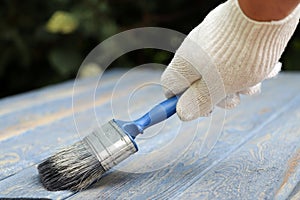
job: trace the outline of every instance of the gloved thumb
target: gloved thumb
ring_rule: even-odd
[[[189,121],[197,118],[200,117],[208,116],[212,112],[213,108],[212,100],[207,86],[204,80],[200,79],[192,84],[182,95],[179,100],[176,107],[177,113],[179,117],[182,121]]]
[[[186,90],[193,82],[201,78],[201,77],[197,70],[188,62],[180,56],[176,54],[166,69],[163,73],[161,77],[161,83],[164,89],[165,97],[169,98],[175,95],[180,94]]]

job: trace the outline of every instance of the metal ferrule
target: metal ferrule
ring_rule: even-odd
[[[95,154],[100,162],[102,166],[105,170],[108,170],[133,154],[138,151],[137,147],[133,139],[128,136],[115,122],[111,120],[100,128],[96,130],[82,140],[86,142],[90,149],[92,149]]]

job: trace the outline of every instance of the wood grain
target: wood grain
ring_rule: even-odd
[[[0,124],[0,130],[6,130],[7,134],[0,142],[0,197],[45,197],[55,199],[156,199],[175,198],[179,199],[193,198],[226,199],[235,198],[246,199],[251,197],[266,198],[276,197],[280,199],[288,197],[292,198],[298,195],[296,186],[299,181],[298,152],[300,148],[298,125],[300,104],[298,93],[300,92],[299,78],[300,74],[282,74],[276,79],[265,81],[262,95],[242,98],[242,104],[236,109],[227,112],[223,133],[218,143],[208,157],[199,160],[200,147],[205,133],[209,127],[210,117],[187,123],[181,123],[176,116],[162,124],[146,131],[144,135],[136,139],[141,151],[103,177],[98,183],[88,190],[73,194],[67,191],[59,192],[51,192],[44,190],[38,180],[36,164],[55,152],[57,148],[71,144],[80,138],[73,120],[74,113],[81,130],[88,133],[98,123],[95,117],[95,112],[100,122],[108,120],[113,116],[123,119],[135,118],[164,97],[159,90],[144,86],[131,101],[130,96],[137,86],[145,83],[158,82],[161,71],[147,71],[139,71],[130,75],[118,86],[117,93],[113,93],[114,81],[119,80],[123,72],[113,72],[96,91],[96,96],[102,97],[96,102],[89,100],[94,91],[93,80],[83,80],[82,89],[77,94],[75,111],[72,111],[70,93],[63,94],[63,90],[70,91],[73,84],[67,83],[49,90],[45,89],[34,93],[38,93],[35,99],[35,103],[29,104],[34,95],[28,94],[12,97],[11,103],[8,99],[0,101],[0,106],[19,105],[23,98],[28,98],[27,103],[19,109],[6,110],[1,113],[0,118],[11,122]],[[46,101],[44,95],[53,96]],[[133,173],[130,168],[142,173]],[[216,109],[217,117],[221,111]],[[54,97],[58,90],[60,95]],[[111,109],[111,103],[114,109],[112,113]],[[28,120],[23,119],[27,116]]]
[[[3,164],[0,169],[0,180],[38,162],[54,153],[60,147],[71,144],[80,139],[80,135],[77,134],[76,126],[86,130],[86,134],[93,129],[93,127],[97,126],[97,122],[94,115],[95,110],[98,114],[98,118],[105,120],[102,124],[112,118],[112,115],[110,105],[110,98],[113,85],[109,89],[107,88],[103,91],[100,87],[98,92],[101,97],[95,102],[91,100],[84,100],[89,97],[83,95],[80,97],[84,101],[80,101],[74,109],[71,106],[73,102],[69,101],[68,108],[55,110],[45,115],[40,119],[34,119],[28,123],[16,125],[15,129],[9,130],[14,133],[18,131],[17,135],[11,133],[11,137],[6,140],[0,141],[1,148],[0,153]],[[123,100],[122,97],[126,99],[127,93],[130,89],[135,87],[135,83],[138,85],[148,80],[144,78],[140,78],[133,81],[129,84],[121,86],[120,90],[124,91],[118,94],[120,98],[118,99],[116,103],[122,105]],[[13,153],[19,158],[14,159],[14,161],[6,162],[10,159],[9,155]],[[159,74],[154,75],[153,72],[147,72],[153,74],[147,79],[157,78]],[[78,119],[78,124],[75,126],[73,117],[73,113]],[[89,89],[93,92],[94,87]],[[117,76],[122,76],[120,72]],[[86,95],[91,95],[88,91]],[[24,128],[19,128],[19,126],[23,126]],[[49,109],[51,109],[51,105],[49,105]],[[24,112],[28,112],[26,109]],[[124,113],[127,110],[123,110]]]
[[[34,91],[13,96],[1,99],[0,102],[0,116],[4,116],[5,114],[23,109],[29,108],[38,104],[43,104],[47,102],[67,97],[71,96],[73,93],[74,80],[63,83],[59,84],[45,87]],[[98,77],[94,77],[92,78],[88,78],[80,80],[78,87],[78,92],[88,90],[90,90],[90,86]],[[118,77],[117,74],[120,74],[121,69],[118,71],[112,71],[104,75],[102,79],[107,85],[107,82],[116,81],[113,79]]]
[[[300,95],[290,103],[287,108],[283,110],[282,114],[277,118],[258,131],[252,139],[248,141],[237,150],[213,168],[204,176],[199,179],[191,186],[177,197],[179,199],[286,199],[300,180],[299,150],[300,138],[300,126],[299,122],[300,112]]]
[[[220,163],[237,150],[266,126],[288,109],[294,100],[296,90],[290,97],[286,91],[287,96],[282,99],[278,98],[282,95],[280,91],[285,89],[279,85],[275,87],[274,85],[267,85],[266,89],[276,88],[276,91],[267,91],[264,95],[264,99],[260,96],[256,98],[255,104],[251,104],[250,100],[245,98],[244,103],[239,109],[234,110],[229,113],[225,123],[224,133],[216,147],[206,159],[198,159],[198,155],[201,142],[201,134],[196,137],[193,144],[185,155],[170,166],[158,171],[144,174],[132,175],[128,178],[128,175],[123,173],[111,175],[106,177],[99,182],[99,187],[77,194],[71,198],[78,199],[88,195],[91,199],[95,198],[120,199],[155,199],[174,198],[179,195],[192,185],[193,183],[212,170],[212,168]],[[208,122],[204,120],[201,123],[205,126]],[[260,112],[267,109],[271,112]],[[284,101],[273,101],[274,99],[282,100]],[[223,197],[226,199],[226,192]],[[175,148],[173,153],[177,153]],[[204,131],[201,128],[199,132]],[[297,83],[295,82],[291,86]],[[274,82],[269,83],[274,84]]]
[[[297,185],[291,193],[287,199],[290,200],[296,200],[300,199],[300,183],[297,184]]]
[[[73,92],[73,84],[69,83],[63,84],[62,88],[52,87],[41,90],[35,92],[31,95],[21,95],[18,102],[14,99],[10,102],[8,101],[0,102],[5,105],[0,106],[5,108],[0,109],[0,140],[3,140],[13,136],[21,133],[29,129],[29,127],[36,127],[38,124],[37,120],[41,120],[45,122],[50,121],[47,117],[50,118],[57,119],[60,117],[68,115],[72,112],[72,98],[82,97],[83,102],[92,89],[93,83],[97,81],[96,77],[81,81]],[[116,75],[103,78],[103,83],[106,87],[102,88],[97,92],[101,92],[104,90],[110,90],[118,77],[115,73],[111,73]],[[65,112],[65,113],[58,114],[56,113],[60,111]]]

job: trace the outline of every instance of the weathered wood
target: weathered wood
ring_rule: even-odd
[[[73,91],[74,80],[63,83],[59,84],[45,87],[34,91],[13,96],[0,99],[0,117],[7,113],[25,108],[28,108],[34,105],[38,104],[42,104],[49,101],[55,100],[66,97],[71,96]],[[93,78],[81,79],[78,85],[78,91],[85,90],[89,90],[91,83],[95,81],[98,77]],[[113,81],[120,75],[121,70],[117,71],[111,71],[105,74],[101,80],[105,83]],[[22,101],[19,100],[22,99]]]
[[[201,195],[226,199],[244,194],[247,198],[246,190],[240,189],[247,187],[251,188],[260,187],[252,195],[265,190],[265,197],[272,197],[276,188],[278,192],[277,197],[288,197],[297,185],[300,170],[298,166],[296,150],[300,145],[296,122],[298,118],[288,113],[297,113],[300,108],[297,94],[300,90],[299,81],[299,74],[282,74],[276,79],[265,82],[262,95],[251,97],[244,97],[240,106],[232,111],[228,111],[222,137],[207,158],[199,159],[199,151],[204,134],[209,126],[209,118],[199,120],[197,135],[183,137],[195,131],[197,121],[182,124],[175,116],[166,122],[166,126],[159,125],[147,131],[137,141],[140,148],[140,152],[112,171],[90,189],[76,194],[67,191],[54,193],[44,190],[39,183],[35,164],[52,154],[60,147],[68,145],[79,139],[73,120],[71,102],[71,94],[63,95],[63,90],[69,91],[73,84],[69,83],[61,87],[48,88],[34,93],[38,96],[27,94],[13,97],[11,102],[7,99],[0,101],[0,107],[12,107],[26,97],[28,104],[18,109],[6,110],[0,115],[1,119],[9,120],[8,125],[0,124],[0,131],[7,130],[12,133],[0,140],[0,197],[46,197],[56,199],[66,198],[79,199],[144,199],[202,197]],[[109,120],[113,115],[123,119],[128,119],[127,109],[130,109],[130,117],[138,116],[149,108],[156,102],[164,98],[160,90],[146,87],[128,104],[129,92],[145,82],[158,82],[161,71],[150,71],[138,72],[124,83],[120,84],[119,92],[113,96],[114,112],[111,112],[110,98],[114,85],[114,81],[119,79],[121,73],[115,72],[102,83],[105,88],[96,89],[96,95],[103,96],[96,103],[95,111],[100,120]],[[93,80],[83,80],[82,88],[77,95],[78,105],[75,109],[75,114],[81,130],[88,132],[97,124],[94,115],[94,103],[88,99],[95,88],[89,87],[94,84]],[[152,172],[136,173],[125,172],[126,167],[133,167],[141,171],[153,167],[156,161],[162,162],[169,159],[170,165]],[[230,185],[226,182],[218,188],[218,182],[227,178],[244,179],[238,187],[229,181]],[[272,174],[281,181],[272,181],[278,187],[271,190],[272,184],[264,185],[269,182]],[[172,148],[169,152],[161,147],[164,143],[169,143]],[[274,168],[265,160],[274,158],[273,163],[280,165]],[[294,164],[292,170],[286,172],[289,161]],[[260,184],[258,180],[246,184],[246,180],[253,180],[257,178],[263,179]],[[279,123],[283,119],[290,119],[288,124]],[[252,179],[246,175],[252,174],[247,169],[254,170]],[[290,138],[283,137],[283,131],[287,132]],[[185,140],[192,139],[192,144],[185,144]],[[147,137],[156,133],[161,128],[159,134],[149,138]],[[60,95],[55,99],[56,92],[60,90]],[[45,100],[45,95],[52,96],[49,100]],[[35,96],[35,103],[28,103]],[[25,116],[30,116],[29,120],[23,121]],[[165,157],[171,152],[174,156]],[[147,158],[142,156],[151,152]],[[287,184],[280,185],[285,179]],[[178,149],[186,150],[182,154]],[[262,171],[267,174],[265,180]],[[295,189],[293,196],[298,195]],[[280,147],[280,151],[276,150],[276,146]],[[144,163],[146,167],[142,167],[140,163]],[[178,126],[183,126],[178,132]],[[287,143],[281,144],[285,139]],[[38,118],[43,116],[44,120]],[[22,127],[17,126],[23,123]]]
[[[119,174],[113,173],[99,182],[99,186],[93,189],[76,194],[73,198],[78,199],[88,195],[92,199],[96,197],[118,199],[138,199],[142,198],[149,199],[174,198],[185,190],[196,181],[211,170],[215,166],[222,162],[226,158],[265,127],[269,123],[280,115],[283,111],[277,109],[294,100],[294,95],[298,93],[299,87],[289,96],[289,91],[285,92],[286,96],[282,99],[280,97],[285,87],[276,84],[276,89],[274,83],[269,81],[270,85],[266,85],[264,97],[261,96],[255,97],[255,105],[249,98],[244,98],[244,103],[237,109],[229,112],[225,124],[224,133],[219,142],[207,158],[200,160],[198,158],[201,141],[203,135],[197,135],[192,145],[187,153],[175,163],[164,169],[152,173],[140,174],[136,175],[120,173]],[[203,119],[201,125],[206,126],[208,121]],[[295,82],[290,85],[293,88],[298,79],[294,79]],[[208,127],[199,130],[200,133]],[[271,92],[266,90],[275,89]],[[272,101],[277,98],[279,101]],[[173,153],[177,153],[175,148]],[[226,194],[223,195],[226,199]],[[286,109],[290,107],[288,105]],[[187,134],[190,132],[187,130]]]
[[[38,118],[33,121],[25,122],[25,127],[21,122],[21,126],[17,124],[18,120],[15,121],[16,125],[10,131],[18,134],[12,134],[10,138],[6,140],[0,141],[1,148],[0,151],[0,162],[1,166],[0,173],[0,180],[38,162],[57,151],[57,147],[68,145],[80,139],[73,120],[73,113],[80,119],[77,125],[85,129],[87,133],[93,129],[90,129],[98,124],[93,114],[95,109],[98,114],[98,117],[106,121],[112,118],[112,115],[110,105],[110,100],[112,85],[109,89],[105,88],[104,92],[100,87],[98,92],[102,97],[94,102],[89,100],[80,102],[73,110],[71,98],[69,96],[66,104],[65,101],[59,101],[57,102],[66,106],[56,106],[54,110],[46,114],[45,114],[43,109],[41,114],[37,114]],[[120,98],[116,100],[118,104],[122,105],[123,97],[129,94],[125,93],[136,84],[144,83],[146,79],[140,76],[140,78],[132,81],[131,84],[121,85],[121,90],[125,90],[123,92],[118,94]],[[22,116],[30,115],[29,110],[22,110]],[[82,94],[81,99],[88,98],[89,97]],[[44,105],[46,107],[52,108],[51,101],[48,106]],[[154,74],[147,72],[153,75],[148,78],[153,80]],[[119,77],[123,74],[120,73],[116,75]],[[90,88],[91,92],[93,92],[94,88]],[[156,78],[160,75],[157,73]],[[88,91],[86,95],[90,95]]]
[[[49,123],[48,116],[54,120],[64,116],[69,115],[71,109],[72,103],[72,95],[76,96],[74,97],[80,96],[84,99],[91,90],[92,84],[98,80],[94,78],[89,79],[80,81],[75,91],[73,91],[73,82],[67,82],[66,84],[62,84],[61,88],[56,86],[47,88],[30,93],[27,95],[22,95],[18,98],[12,98],[11,102],[7,99],[0,101],[1,108],[0,111],[0,140],[3,140],[19,134],[29,129],[29,127],[36,127],[38,124],[37,120],[44,121],[45,123]],[[118,77],[115,73],[111,73],[115,76],[110,75],[108,78],[104,77],[103,83],[106,87],[101,89],[99,92],[101,92],[106,89],[106,90],[110,90],[113,85]],[[65,111],[59,117],[59,111]],[[53,115],[56,114],[57,116]]]
[[[296,200],[300,199],[300,181],[291,193],[288,198],[288,200]]]
[[[68,191],[64,191],[52,192],[45,190],[41,184],[40,184],[36,168],[36,166],[33,166],[26,169],[25,169],[17,175],[13,176],[8,179],[1,181],[1,186],[0,199],[4,197],[15,198],[19,197],[26,198],[40,198],[61,199],[62,197],[66,198],[72,195],[73,193]]]
[[[284,108],[278,108],[278,110],[282,110],[279,116],[264,127],[256,132],[255,137],[248,141],[235,152],[230,155],[193,184],[186,190],[178,196],[178,199],[286,199],[300,180],[300,128],[299,119],[300,121],[300,94],[299,96],[291,102],[287,103]]]

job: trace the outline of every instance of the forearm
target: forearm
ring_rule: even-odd
[[[246,15],[250,18],[257,21],[266,21],[279,20],[284,18],[290,14],[297,6],[300,2],[300,0],[238,0],[241,8],[245,14]]]

